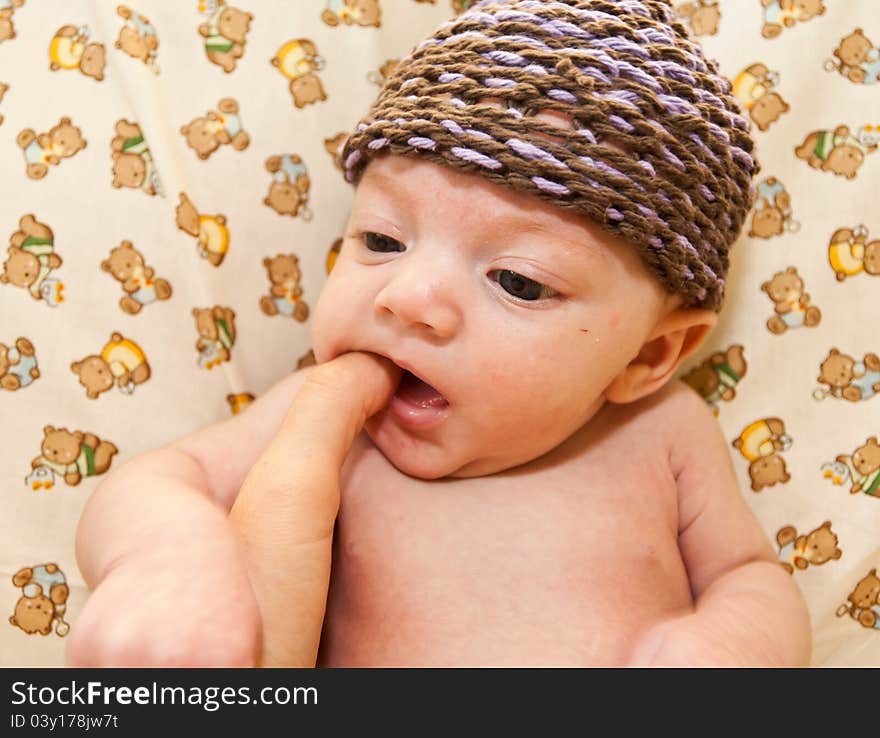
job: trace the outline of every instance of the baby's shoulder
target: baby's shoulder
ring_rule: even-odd
[[[634,432],[644,433],[648,428],[654,432],[661,431],[670,439],[679,437],[693,427],[698,427],[708,419],[715,419],[704,399],[692,388],[682,380],[672,379],[654,393],[626,405],[620,405],[615,408],[621,422]]]

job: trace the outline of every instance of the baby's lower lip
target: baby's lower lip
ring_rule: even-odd
[[[389,406],[392,413],[400,420],[406,424],[422,428],[440,423],[449,415],[449,403],[437,390],[423,382],[409,372],[405,371],[400,384],[391,399]]]

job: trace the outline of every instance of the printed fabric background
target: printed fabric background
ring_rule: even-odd
[[[0,237],[8,240],[0,260],[0,665],[62,665],[66,637],[88,595],[74,559],[75,526],[82,507],[108,468],[238,411],[287,373],[311,361],[309,316],[333,263],[354,191],[343,181],[338,153],[396,61],[439,24],[464,8],[469,0],[139,0],[136,6],[85,0],[0,0]],[[813,623],[815,665],[880,665],[880,334],[873,328],[880,294],[880,20],[873,0],[673,0],[681,18],[725,72],[755,125],[760,171],[758,204],[733,252],[726,303],[715,331],[679,375],[710,403],[722,428],[742,490],[807,599]]]

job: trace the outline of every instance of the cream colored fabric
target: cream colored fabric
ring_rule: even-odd
[[[11,349],[19,341],[10,370],[0,371],[0,666],[62,664],[67,623],[71,629],[87,595],[75,563],[74,536],[78,516],[101,473],[79,479],[59,464],[52,488],[26,484],[49,428],[50,447],[69,447],[75,457],[90,442],[95,472],[246,407],[246,394],[257,395],[310,357],[309,316],[332,263],[332,248],[341,235],[353,191],[344,182],[333,153],[378,91],[385,62],[402,56],[462,3],[454,1],[379,0],[379,24],[349,11],[343,0],[241,0],[217,23],[210,1],[140,2],[133,10],[150,21],[127,19],[115,4],[26,0],[0,12],[0,235],[39,261],[53,251],[62,262],[39,276],[55,306],[31,296],[29,288],[0,281],[0,344]],[[880,431],[880,399],[813,398],[821,365],[833,347],[857,361],[880,349],[870,319],[876,314],[878,282],[865,269],[880,222],[872,222],[880,182],[880,152],[866,155],[853,179],[812,168],[794,152],[812,131],[880,124],[879,84],[856,83],[828,63],[843,38],[862,28],[866,37],[880,44],[871,1],[829,4],[815,19],[797,21],[774,38],[761,37],[764,17],[782,13],[760,1],[720,0],[717,32],[698,36],[744,95],[776,94],[750,107],[767,130],[756,130],[762,179],[775,176],[790,196],[791,215],[782,220],[801,226],[767,238],[744,236],[734,249],[727,301],[718,326],[681,373],[712,399],[714,370],[690,373],[718,351],[736,365],[739,344],[748,368],[738,381],[724,374],[736,397],[718,401],[718,420],[731,443],[732,462],[745,495],[770,536],[792,525],[799,536],[830,520],[841,557],[793,571],[807,599],[815,628],[815,664],[880,664],[880,630],[861,625],[837,608],[879,562],[880,497],[849,492],[854,480],[836,486],[821,467],[839,455],[852,455]],[[817,325],[790,328],[777,335],[766,326],[775,307],[761,285],[793,266],[821,314]],[[79,129],[86,146],[46,166],[45,177],[27,175],[20,133],[63,126],[53,148],[29,149],[31,163],[77,147],[62,119]],[[126,240],[155,272],[127,288],[101,265]],[[868,237],[839,235],[836,251],[862,271],[838,281],[829,260],[831,236],[840,229],[868,228]],[[29,609],[39,589],[47,596],[55,588],[49,635],[25,632],[47,623]],[[733,444],[750,427],[744,447],[769,456],[767,470],[749,473],[749,460]],[[273,295],[264,258],[277,273],[296,258],[300,280],[278,284]],[[27,353],[33,348],[40,375],[29,384],[14,389],[16,371],[28,380]],[[785,209],[761,215],[757,228],[769,231]],[[115,374],[116,386],[100,392],[100,367]],[[8,278],[26,269],[1,250]],[[779,449],[753,443],[760,432],[775,433]],[[701,10],[694,28],[715,26],[711,8]],[[785,464],[786,479],[753,492]],[[827,527],[811,536],[835,550]],[[867,58],[860,63],[870,70],[876,49],[861,42]],[[198,214],[178,210],[182,192]],[[87,453],[80,458],[79,475],[89,472]],[[71,591],[66,603],[58,586],[64,580]],[[131,250],[115,252],[122,269]],[[206,332],[200,340],[194,308]]]

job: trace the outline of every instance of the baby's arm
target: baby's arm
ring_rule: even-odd
[[[727,443],[706,403],[691,389],[683,387],[671,397],[676,427],[669,453],[679,492],[679,547],[688,572],[694,601],[694,610],[651,626],[634,649],[631,664],[638,666],[807,666],[811,652],[810,622],[805,603],[792,577],[780,566],[769,541],[740,494]]]
[[[93,592],[71,632],[67,659],[74,665],[242,665],[255,664],[261,647],[259,610],[252,591],[242,545],[227,516],[243,480],[276,431],[310,368],[288,375],[260,397],[242,413],[202,429],[161,448],[136,457],[107,474],[87,504],[77,531],[77,558],[83,575]]]

